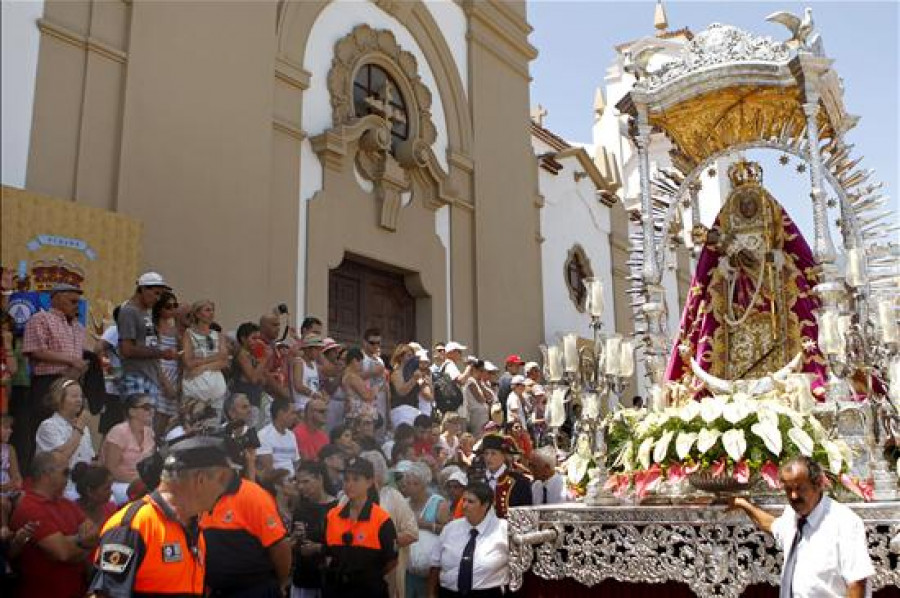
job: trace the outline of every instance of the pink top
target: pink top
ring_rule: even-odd
[[[122,460],[115,469],[110,468],[113,475],[117,480],[133,480],[138,478],[136,467],[138,462],[152,453],[156,447],[152,429],[148,426],[144,426],[143,443],[139,445],[127,422],[123,422],[110,429],[105,439],[103,449],[101,450],[102,462],[107,463],[106,448],[108,442],[117,446],[122,450]]]

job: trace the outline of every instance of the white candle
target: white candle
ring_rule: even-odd
[[[897,319],[895,313],[894,303],[892,299],[885,298],[878,301],[878,311],[879,325],[881,329],[882,339],[885,343],[893,343],[900,342],[900,331],[898,331]]]
[[[620,360],[621,338],[617,336],[607,338],[605,346],[605,374],[615,376],[620,374]]]
[[[865,250],[860,248],[851,248],[847,254],[847,274],[846,278],[847,282],[850,286],[856,287],[864,285],[866,281],[866,265]]]
[[[828,354],[836,354],[840,352],[840,342],[837,318],[836,314],[830,311],[825,311],[819,315],[819,347],[822,352]]]
[[[632,376],[634,372],[634,350],[633,341],[629,339],[622,340],[620,347],[620,370],[619,375],[625,378],[628,378]]]
[[[666,407],[665,402],[665,395],[663,389],[656,385],[652,387],[651,391],[650,410],[655,411],[661,411]]]
[[[577,337],[576,333],[571,333],[564,336],[563,341],[563,348],[566,372],[577,372],[578,368]]]
[[[598,278],[587,278],[584,283],[587,291],[587,298],[586,307],[589,314],[594,317],[598,318],[602,316],[604,307],[603,296],[603,284]]]
[[[561,379],[562,373],[560,366],[559,351],[560,353],[559,346],[550,346],[548,349],[548,361],[547,366],[549,370],[551,380],[555,381]]]

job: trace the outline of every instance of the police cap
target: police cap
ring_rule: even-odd
[[[370,479],[374,478],[374,468],[371,462],[366,459],[359,457],[357,457],[350,460],[346,465],[344,469],[344,474],[351,473],[356,474]]]
[[[200,469],[212,467],[230,467],[223,439],[206,436],[190,437],[170,447],[164,463],[164,469],[168,471],[184,471],[194,469]]]

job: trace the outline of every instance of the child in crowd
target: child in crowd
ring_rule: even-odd
[[[19,468],[17,454],[14,447],[10,443],[10,439],[12,434],[13,418],[4,412],[0,417],[0,461],[0,495],[5,496],[9,496],[14,494],[21,490],[22,486],[22,477]]]

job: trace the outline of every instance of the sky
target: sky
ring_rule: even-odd
[[[884,181],[883,193],[889,197],[900,222],[900,188],[898,184],[900,132],[900,0],[874,2],[852,1],[833,2],[825,1],[792,2],[772,1],[741,2],[735,1],[669,1],[665,3],[670,30],[688,27],[696,34],[714,22],[734,25],[755,34],[783,41],[790,34],[782,25],[765,21],[766,16],[781,9],[800,15],[806,6],[812,7],[816,29],[822,36],[827,56],[835,60],[833,67],[844,82],[844,98],[847,111],[861,117],[859,124],[846,135],[847,141],[855,145],[853,152],[856,157],[864,156],[862,167],[876,169],[872,180]],[[534,30],[529,39],[540,53],[531,66],[531,104],[542,104],[548,112],[543,125],[569,141],[590,143],[593,120],[592,106],[595,88],[605,88],[604,77],[615,56],[615,45],[653,34],[654,0],[530,0],[527,17]],[[811,227],[809,214],[801,210],[789,210],[805,234]],[[796,193],[808,193],[808,177],[798,177]]]

